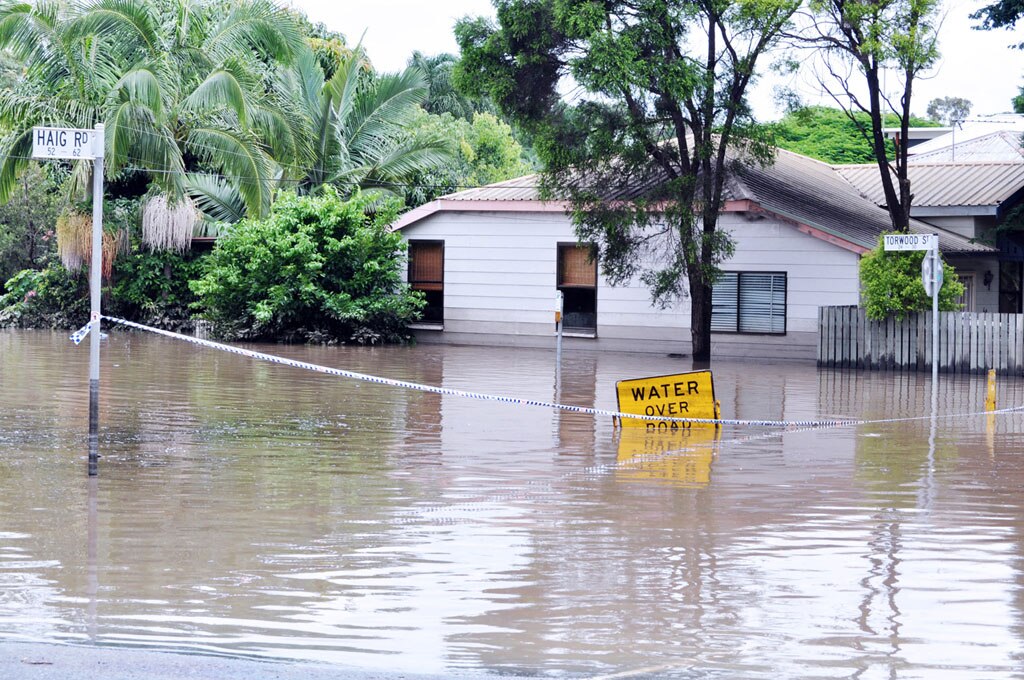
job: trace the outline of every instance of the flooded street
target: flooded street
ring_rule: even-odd
[[[311,373],[144,334],[113,331],[103,344],[100,477],[86,478],[88,349],[57,333],[0,331],[0,640],[88,644],[331,663],[339,667],[411,673],[499,673],[564,677],[779,678],[1021,678],[1024,657],[1024,413],[948,417],[984,410],[984,377],[941,376],[936,431],[927,419],[808,431],[729,426],[717,442],[701,431],[685,438],[621,438],[607,418],[426,393]],[[615,410],[615,381],[691,370],[688,360],[655,355],[565,354],[560,392],[554,388],[554,352],[460,347],[339,348],[263,345],[258,350],[379,376],[466,390]],[[713,364],[716,392],[725,418],[801,421],[838,418],[874,420],[929,415],[931,375],[818,371],[812,364]],[[998,406],[1024,405],[1024,382],[1000,378]]]

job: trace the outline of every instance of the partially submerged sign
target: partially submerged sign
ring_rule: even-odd
[[[938,245],[938,236],[935,234],[888,234],[883,236],[883,246],[885,251],[907,251],[930,250],[937,249]]]
[[[87,129],[58,128],[48,127],[34,127],[32,135],[33,143],[32,158],[71,159],[94,159],[96,155],[94,148],[95,130]]]
[[[718,424],[685,422],[671,419],[689,418],[705,420],[715,420],[719,418],[719,410],[715,398],[711,371],[696,371],[686,373],[620,381],[616,383],[618,410],[623,413],[647,416],[646,418],[620,418],[621,425],[625,428],[643,427],[650,432],[663,432],[691,428],[716,428]]]

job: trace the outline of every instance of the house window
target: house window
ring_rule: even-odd
[[[783,273],[753,272],[724,272],[713,288],[711,331],[760,334],[786,334],[786,305],[787,275]]]
[[[964,311],[971,312],[975,311],[975,273],[958,274],[957,279],[964,287],[964,293],[957,299],[957,303],[963,306],[960,308]]]
[[[592,246],[573,244],[559,244],[557,252],[557,289],[563,293],[563,329],[568,332],[575,332],[595,333],[596,327],[597,264]]]
[[[422,321],[426,323],[441,324],[444,319],[444,241],[410,241],[409,243],[409,257],[408,282],[413,290],[422,292],[426,299],[426,306],[423,311]]]
[[[1022,307],[1022,279],[1024,267],[1021,262],[1000,262],[999,267],[999,313],[1021,313]]]

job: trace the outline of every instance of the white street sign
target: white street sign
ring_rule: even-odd
[[[46,127],[34,127],[32,132],[33,144],[32,158],[45,159],[93,159],[102,155],[102,149],[98,155],[94,149],[95,130],[89,129],[56,128]]]
[[[883,236],[884,251],[900,251],[931,250],[938,247],[938,236],[934,234],[889,234]]]
[[[933,258],[926,255],[923,259],[921,264],[922,276],[922,282],[926,293],[928,297],[932,297],[934,291]]]

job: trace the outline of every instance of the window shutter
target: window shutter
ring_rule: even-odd
[[[596,288],[596,261],[591,259],[591,248],[583,246],[567,246],[559,248],[558,287]]]
[[[739,303],[741,311],[738,331],[749,333],[785,333],[785,305],[786,295],[784,275],[765,273],[743,273],[739,296]]]
[[[722,332],[736,332],[738,328],[739,274],[732,272],[724,272],[714,286],[712,296],[712,313],[711,330]]]
[[[430,291],[443,291],[443,243],[410,243],[409,282],[415,290]]]

